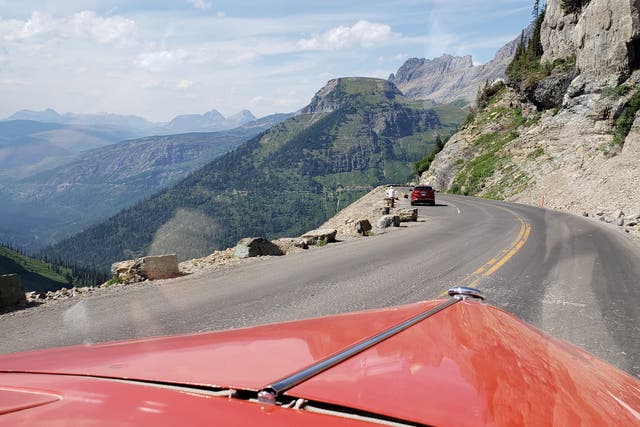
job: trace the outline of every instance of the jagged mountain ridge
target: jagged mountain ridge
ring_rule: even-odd
[[[42,111],[26,110],[28,109],[20,110],[9,116],[7,120],[27,120],[50,123],[90,126],[110,126],[133,130],[131,129],[140,130],[149,129],[155,126],[153,123],[141,117],[132,115],[123,115],[110,113],[94,114],[78,114],[69,112],[61,115],[53,109],[49,108]]]
[[[422,102],[412,102],[402,95],[393,84],[385,80],[362,78],[344,78],[330,81],[301,113],[275,126],[229,153],[214,160],[174,186],[65,241],[47,249],[47,255],[53,258],[73,259],[82,264],[107,268],[112,262],[141,254],[177,252],[181,260],[205,255],[214,250],[234,245],[240,238],[252,235],[271,237],[282,235],[297,235],[320,224],[335,212],[336,205],[348,203],[379,183],[404,181],[411,176],[411,163],[421,157],[432,146],[436,133],[450,133],[464,118],[467,112],[455,107],[425,108]]]
[[[209,111],[202,114],[194,114],[178,115],[168,122],[164,123],[155,123],[138,116],[108,113],[90,114],[83,114],[69,113],[61,114],[50,108],[42,111],[24,110],[17,111],[5,121],[21,120],[89,127],[94,126],[116,128],[128,132],[132,136],[150,136],[156,134],[172,134],[192,132],[210,132],[233,129],[258,119],[248,110],[243,110],[226,118],[215,109]]]
[[[479,89],[487,82],[505,78],[505,70],[513,57],[521,38],[520,36],[499,49],[493,59],[485,64],[474,65],[471,55],[460,57],[445,54],[435,59],[415,58],[410,58],[400,67],[396,73],[389,76],[389,81],[393,82],[406,96],[412,99],[429,100],[439,103],[448,103],[457,102],[461,105],[469,105],[474,102]],[[525,39],[529,38],[532,31],[531,25],[524,31]]]

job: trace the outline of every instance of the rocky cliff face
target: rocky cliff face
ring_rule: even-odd
[[[459,102],[467,105],[473,103],[479,88],[487,82],[505,78],[505,71],[514,54],[521,37],[519,37],[501,48],[490,62],[480,65],[474,65],[471,56],[456,57],[446,54],[434,59],[412,58],[406,61],[395,74],[390,74],[389,81],[393,83],[408,97],[412,99],[429,100],[439,103]],[[525,32],[527,38],[532,30],[528,28]]]
[[[575,55],[578,69],[583,76],[599,77],[595,84],[607,83],[607,79],[616,79],[615,84],[627,78],[640,64],[640,0],[615,0],[605,1],[599,0],[590,2],[580,13],[567,13],[562,7],[560,1],[549,1],[541,33],[541,41],[544,52],[542,60],[549,62]]]
[[[640,0],[593,0],[573,14],[563,10],[561,0],[549,0],[540,38],[543,47],[542,66],[552,68],[552,61],[570,63],[575,58],[575,70],[565,73],[571,83],[562,92],[554,109],[533,103],[516,88],[501,87],[476,114],[475,119],[450,139],[421,180],[450,191],[540,205],[544,199],[544,206],[592,216],[626,227],[629,232],[638,232],[637,218],[640,214],[640,72],[638,45],[640,30]],[[548,82],[549,77],[538,82],[537,91]]]

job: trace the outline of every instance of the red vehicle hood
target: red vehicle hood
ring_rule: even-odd
[[[421,424],[466,426],[487,425],[637,425],[640,421],[640,382],[589,354],[561,341],[551,338],[502,310],[479,303],[462,301],[287,391],[287,395]],[[208,387],[259,390],[275,381],[434,306],[442,301],[431,301],[401,307],[222,332],[72,347],[0,356],[0,372],[21,372],[129,379]]]

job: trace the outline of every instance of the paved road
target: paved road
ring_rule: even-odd
[[[273,257],[242,265],[224,273],[216,272],[140,286],[78,301],[68,301],[49,307],[27,310],[0,317],[0,352],[8,352],[59,345],[231,328],[407,303],[436,297],[448,288],[457,284],[473,285],[483,290],[489,302],[512,312],[555,336],[571,341],[628,372],[640,377],[640,249],[618,230],[593,220],[527,206],[453,196],[438,196],[438,206],[420,208],[419,221],[381,235],[336,244],[284,257]]]

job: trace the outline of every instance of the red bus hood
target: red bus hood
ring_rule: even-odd
[[[482,304],[462,301],[287,391],[287,395],[428,425],[637,425],[640,421],[640,382],[589,354],[559,340],[553,339],[502,310]],[[442,301],[429,301],[401,307],[222,332],[79,346],[0,356],[0,372],[55,374],[126,379],[209,387],[257,390],[436,305]]]

